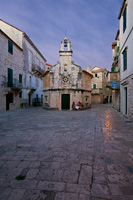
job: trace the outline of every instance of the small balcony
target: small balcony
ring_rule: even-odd
[[[97,89],[92,89],[92,93],[90,94],[94,95],[97,94],[101,94],[102,92],[102,88],[95,88]]]
[[[33,64],[32,67],[32,71],[38,75],[42,76],[43,75],[45,71],[42,69],[41,68],[41,67],[35,64]]]
[[[7,77],[4,77],[4,80],[2,82],[2,87],[6,89],[9,88],[9,91],[18,91],[18,93],[21,89],[22,91],[23,85],[22,87],[22,83],[18,82],[20,81],[16,79],[10,80],[9,81]]]
[[[114,90],[119,90],[120,88],[120,86],[119,81],[108,81],[106,84],[106,88],[108,88]]]
[[[117,70],[117,72],[110,72],[109,74],[108,81],[106,83],[106,87],[111,89],[114,90],[119,90],[120,88],[120,74]]]

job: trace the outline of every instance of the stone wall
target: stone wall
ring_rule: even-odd
[[[120,91],[120,101],[121,109],[121,113],[128,117],[129,119],[133,120],[133,73],[132,75],[128,77],[121,82]],[[127,115],[125,112],[125,99],[124,88],[127,87]]]
[[[22,49],[17,46],[11,39],[2,32],[0,31],[0,71],[0,100],[1,98],[0,105],[0,111],[6,111],[6,100],[7,94],[12,93],[13,95],[13,103],[10,103],[9,105],[9,109],[13,109],[20,108],[20,106],[21,98],[19,98],[20,86],[18,86],[18,90],[10,88],[12,87],[9,88],[7,84],[8,84],[8,68],[12,69],[13,71],[13,84],[14,86],[14,83],[16,88],[19,83],[19,74],[21,74],[22,76],[22,82],[23,84],[23,64],[22,53]],[[8,51],[8,40],[12,41],[13,45],[13,55],[11,55]]]
[[[46,74],[44,79],[43,80],[43,88],[46,88],[44,89],[49,88],[50,88],[50,74],[46,72],[48,74]]]
[[[119,90],[113,90],[112,95],[112,106],[118,111],[120,111],[120,94]]]
[[[103,103],[103,95],[101,94],[94,94],[96,95],[91,95],[91,100],[92,104],[99,104]]]

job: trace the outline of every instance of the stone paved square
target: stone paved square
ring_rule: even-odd
[[[126,118],[116,111],[109,105],[92,105],[91,109],[80,111],[48,111],[40,107],[28,108],[0,113],[0,199],[3,200],[97,200],[101,199],[106,200],[133,200],[133,123],[127,123]]]

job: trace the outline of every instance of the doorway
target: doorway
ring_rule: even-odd
[[[112,103],[112,96],[110,96],[110,103]]]
[[[128,115],[128,100],[127,87],[124,87],[124,114],[127,115]]]
[[[27,95],[29,96],[29,106],[31,106],[31,94]]]
[[[65,110],[70,110],[70,94],[62,94],[62,109]]]
[[[9,104],[12,103],[13,103],[13,93],[8,93],[10,94],[6,94],[6,110],[9,110]]]

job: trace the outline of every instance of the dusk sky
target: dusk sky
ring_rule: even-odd
[[[111,45],[115,40],[116,33],[119,28],[119,23],[118,16],[123,0],[0,0],[0,19],[1,19],[25,32],[30,38],[44,56],[46,58],[47,62],[53,65],[59,61],[59,52],[61,44],[61,40],[65,37],[65,32],[71,43],[71,47],[73,51],[73,56],[72,60],[78,65],[80,65],[83,69],[87,69],[88,64],[92,67],[98,66],[104,68],[111,69],[112,61],[112,50]]]

